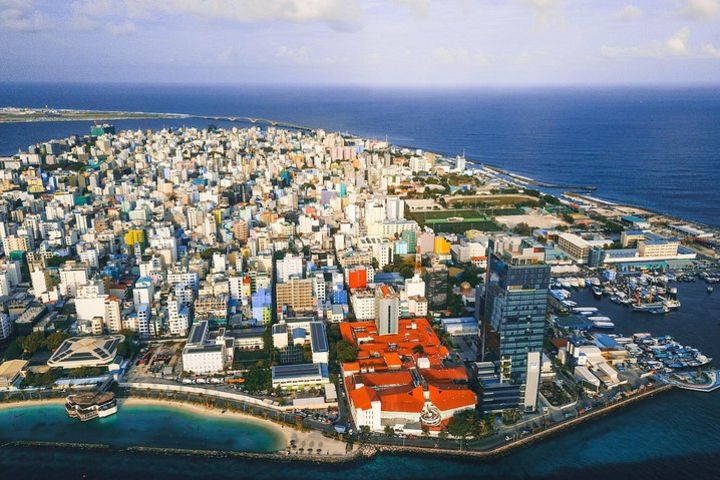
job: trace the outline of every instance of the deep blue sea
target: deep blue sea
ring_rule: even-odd
[[[547,181],[597,185],[597,196],[648,207],[714,225],[720,225],[720,174],[720,89],[687,90],[620,89],[612,90],[403,91],[399,90],[254,88],[153,86],[15,85],[0,84],[0,105],[154,111],[263,117],[375,137],[450,154],[465,153],[470,159],[485,162]],[[709,394],[676,391],[659,396],[492,461],[464,461],[426,457],[379,456],[367,462],[329,466],[95,452],[0,448],[0,478],[101,478],[105,480],[135,478],[363,479],[383,480],[464,478],[497,479],[705,479],[720,478],[720,392]],[[720,292],[707,294],[703,283],[678,284],[682,310],[663,316],[635,314],[604,299],[599,303],[602,312],[613,318],[619,332],[627,334],[642,331],[672,335],[720,361]],[[34,142],[89,131],[90,122],[0,125],[0,155],[11,153]],[[179,125],[165,120],[114,122],[120,128],[155,128]],[[597,305],[590,291],[574,295],[581,305]],[[47,433],[30,423],[22,428],[35,429],[41,441]],[[184,122],[204,127],[207,121]]]
[[[706,223],[720,226],[720,191],[717,187],[720,164],[720,88],[686,89],[617,88],[607,89],[420,90],[298,87],[244,87],[153,85],[0,84],[0,106],[16,106],[101,109],[260,117],[355,133],[363,136],[388,139],[393,142],[454,155],[464,152],[471,161],[484,162],[547,181],[598,186],[596,195],[613,201],[626,202]],[[89,131],[90,122],[0,125],[0,155],[13,153],[33,142]],[[166,120],[114,122],[120,128],[154,128],[187,123],[206,127],[207,121],[174,122]]]

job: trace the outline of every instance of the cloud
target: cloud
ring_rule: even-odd
[[[642,17],[644,14],[643,10],[636,6],[631,4],[627,4],[618,10],[613,14],[613,18],[624,21],[628,21],[635,20]]]
[[[689,54],[688,45],[690,31],[687,27],[682,29],[665,41],[665,50],[671,55],[680,56],[684,56]]]
[[[453,65],[457,64],[462,65],[480,65],[487,64],[489,60],[487,56],[478,52],[474,52],[464,48],[448,48],[438,47],[433,52],[434,59],[439,62],[448,65]]]
[[[29,4],[22,4],[15,8],[17,2],[2,2],[0,6],[4,7],[7,6],[11,7],[0,10],[0,29],[4,29],[22,32],[33,32],[41,30],[47,27],[47,23],[44,16],[40,12],[26,8]]]
[[[241,23],[282,21],[296,23],[324,23],[337,30],[350,30],[358,28],[363,13],[355,0],[176,0],[172,1],[162,0],[80,0],[73,5],[76,10],[88,12],[88,16],[111,16],[122,15],[131,19],[160,20],[166,15],[190,17],[198,19],[231,21]]]
[[[426,17],[428,16],[431,4],[431,0],[394,0],[399,4],[404,6],[408,8],[411,12],[419,17]]]
[[[713,44],[707,43],[701,47],[702,56],[709,58],[713,58],[720,59],[720,48],[714,46]]]
[[[685,0],[683,8],[681,8],[679,12],[684,16],[689,18],[703,20],[711,20],[718,17],[720,13],[720,0]]]
[[[542,27],[545,27],[549,25],[556,14],[556,12],[564,0],[522,0],[522,3],[531,8],[535,13],[535,20],[538,25]]]
[[[296,49],[283,45],[276,49],[275,57],[282,59],[284,59],[296,64],[305,65],[309,64],[311,60],[311,51],[307,46],[302,46]]]
[[[128,35],[135,32],[137,28],[135,24],[129,20],[125,20],[125,21],[118,24],[108,24],[106,28],[111,34],[116,35]]]
[[[687,27],[678,31],[673,35],[661,42],[655,42],[651,44],[643,46],[619,47],[603,46],[601,49],[601,54],[606,57],[617,58],[665,58],[676,57],[699,58],[720,58],[720,49],[709,43],[703,45],[699,48],[692,48],[689,42],[690,38],[690,31]]]

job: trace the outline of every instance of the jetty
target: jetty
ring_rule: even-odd
[[[705,383],[694,383],[681,380],[677,375],[665,377],[663,380],[669,384],[681,389],[699,392],[704,392],[708,393],[720,389],[720,371],[716,369],[709,373],[710,377],[710,381]]]

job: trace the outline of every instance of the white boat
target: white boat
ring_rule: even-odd
[[[591,313],[597,312],[599,310],[595,307],[577,307],[573,308],[573,311],[577,313],[582,313],[586,312]]]

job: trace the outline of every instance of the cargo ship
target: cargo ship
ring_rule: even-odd
[[[115,396],[112,392],[101,392],[99,393],[83,393],[71,395],[66,398],[65,409],[68,416],[72,418],[76,418],[84,422],[89,420],[107,417],[117,413],[117,402]]]

